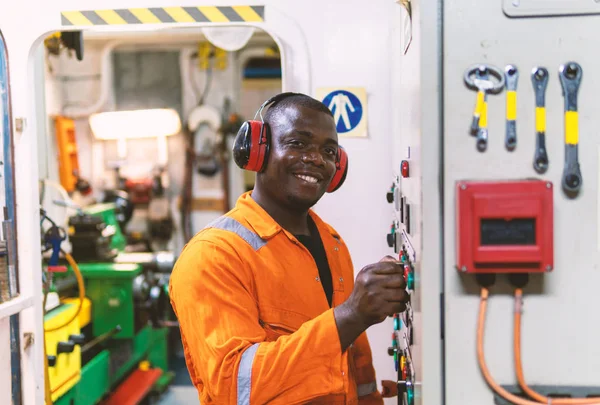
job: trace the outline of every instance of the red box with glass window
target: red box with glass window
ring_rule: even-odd
[[[517,181],[461,181],[456,183],[456,266],[459,271],[466,273],[532,273],[547,272],[553,270],[553,187],[551,182],[537,180],[521,180]]]

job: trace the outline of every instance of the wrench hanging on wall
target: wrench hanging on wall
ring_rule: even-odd
[[[545,140],[546,124],[545,94],[548,82],[548,72],[546,68],[542,67],[536,67],[532,70],[531,77],[535,95],[535,117],[536,139],[536,145],[533,166],[535,171],[541,174],[546,172],[548,168],[548,159]]]
[[[470,131],[472,135],[476,136],[480,130],[481,119],[483,113],[483,119],[486,120],[486,99],[487,97],[486,92],[486,88],[481,84],[487,80],[489,75],[485,67],[479,66],[475,72],[477,84],[474,83],[477,89],[477,96]],[[484,127],[486,123],[484,121]]]
[[[513,65],[509,65],[505,67],[506,83],[506,130],[505,145],[507,149],[511,151],[516,148],[517,140],[516,126],[517,106],[517,97],[516,92],[519,74],[517,67]]]
[[[563,95],[565,101],[564,110],[565,152],[565,164],[563,172],[562,185],[564,190],[568,195],[572,196],[580,190],[582,183],[582,177],[578,157],[579,129],[577,98],[582,76],[582,69],[580,65],[575,62],[569,62],[560,66],[559,70],[559,74]]]
[[[473,90],[477,91],[477,99],[471,124],[470,133],[477,136],[477,148],[481,153],[487,149],[488,136],[487,121],[487,94],[499,94],[503,90],[505,83],[505,78],[504,73],[494,66],[482,64],[478,64],[468,68],[464,74],[464,81],[467,87]],[[498,80],[496,82],[492,79],[494,76]]]

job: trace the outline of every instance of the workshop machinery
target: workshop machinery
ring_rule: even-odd
[[[45,316],[45,342],[51,399],[57,405],[135,404],[148,394],[162,392],[174,377],[168,363],[170,326],[174,323],[168,297],[168,275],[174,263],[174,256],[168,252],[152,252],[128,253],[124,251],[126,245],[116,215],[114,202],[87,207],[69,219],[69,240],[72,245],[72,254],[63,253],[68,262],[57,260],[57,255],[52,254],[45,265],[48,270],[46,284],[48,293],[54,293],[55,303]],[[45,232],[45,244],[53,254],[65,237],[59,232],[53,232],[55,225]],[[82,285],[84,298],[80,305]]]

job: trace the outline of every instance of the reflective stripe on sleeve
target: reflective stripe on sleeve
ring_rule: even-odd
[[[372,383],[361,384],[357,386],[357,391],[358,397],[361,397],[366,396],[377,391],[377,386],[376,382],[370,382]]]
[[[245,350],[241,357],[238,373],[237,384],[237,405],[250,405],[251,385],[251,377],[254,358],[259,345],[257,342]]]

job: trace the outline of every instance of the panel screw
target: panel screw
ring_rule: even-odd
[[[552,266],[548,265],[546,267],[546,271],[549,272],[552,270]]]
[[[467,272],[467,267],[466,266],[462,266],[460,270],[463,272]]]
[[[549,182],[548,183],[547,181],[546,186],[549,190],[552,186],[553,185]],[[597,0],[599,1],[600,1],[600,0]]]
[[[462,189],[460,190],[465,190],[467,188],[465,184],[461,184],[460,188]]]

